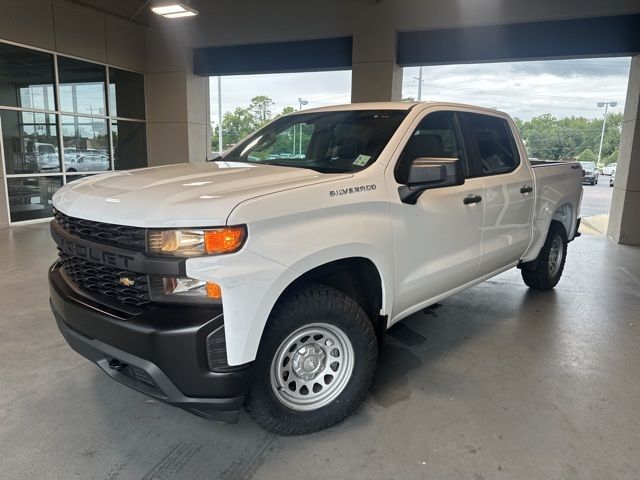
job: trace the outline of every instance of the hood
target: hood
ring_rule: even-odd
[[[322,174],[309,169],[230,162],[212,162],[199,164],[182,164],[108,173],[73,182],[60,189],[53,197],[53,204],[56,209],[69,216],[108,223],[144,227],[199,227],[225,225],[230,212],[242,201],[280,191],[349,177],[351,174]]]

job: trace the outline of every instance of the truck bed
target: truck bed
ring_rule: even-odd
[[[562,222],[567,230],[567,237],[570,242],[575,236],[580,205],[582,197],[582,177],[583,173],[579,163],[575,162],[551,161],[532,161],[531,165],[535,181],[536,203],[534,211],[532,241],[523,259],[525,262],[536,258],[545,240],[551,220],[558,220]],[[571,205],[578,205],[578,212],[573,212]]]

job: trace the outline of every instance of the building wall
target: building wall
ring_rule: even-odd
[[[0,39],[11,41],[113,65],[133,70],[146,71],[145,27],[63,0],[1,0],[2,13],[0,17]]]

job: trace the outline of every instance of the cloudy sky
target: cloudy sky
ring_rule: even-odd
[[[559,117],[575,115],[592,118],[602,115],[602,109],[596,106],[597,101],[617,101],[619,105],[610,111],[623,112],[630,62],[630,58],[564,60],[423,67],[422,99],[469,103],[503,110],[516,117],[526,120],[543,113],[551,113]],[[253,96],[266,94],[275,101],[274,114],[289,106],[298,108],[298,97],[308,101],[307,108],[350,102],[351,71],[332,72],[235,76],[222,78],[222,112],[230,111],[238,107],[246,107]],[[403,97],[413,97],[417,99],[419,67],[407,67],[403,73]],[[211,77],[211,112],[213,122],[217,120],[217,77]]]

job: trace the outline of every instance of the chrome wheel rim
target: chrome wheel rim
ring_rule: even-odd
[[[277,399],[291,409],[303,411],[315,410],[329,404],[344,390],[353,372],[354,354],[352,345],[346,334],[337,326],[325,323],[313,323],[305,326],[291,333],[281,344],[277,350],[271,365],[271,387]]]
[[[548,267],[549,275],[553,277],[557,274],[560,268],[562,262],[563,250],[563,244],[560,237],[556,237],[553,241],[550,250],[549,256]]]

